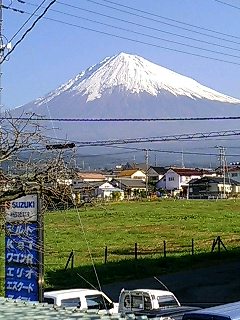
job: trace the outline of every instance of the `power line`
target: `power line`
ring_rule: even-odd
[[[208,156],[218,156],[218,153],[211,153],[197,152],[185,151],[167,150],[161,150],[157,149],[147,148],[148,151],[151,152],[162,153],[177,154],[181,154],[183,153],[187,155],[191,155]],[[147,150],[142,148],[132,147],[118,146],[114,146],[114,148],[130,150],[135,151],[144,151]],[[228,157],[233,156],[240,156],[240,154],[229,154],[227,155]]]
[[[59,1],[57,1],[57,3],[68,7],[80,10],[86,12],[93,13],[93,14],[112,19],[118,21],[130,24],[136,26],[155,31],[183,38],[189,40],[207,44],[210,45],[219,47],[236,51],[240,51],[240,49],[235,48],[210,42],[208,41],[197,39],[191,37],[178,34],[171,32],[148,26],[123,19],[122,19],[105,14],[98,12],[86,9],[76,6],[68,4],[63,3]],[[51,9],[52,12],[55,12],[60,13],[64,15],[71,16],[77,18],[83,19],[97,23],[102,23],[96,21],[75,15],[60,11],[59,10]],[[104,25],[116,28],[120,28],[111,25],[105,24]],[[30,5],[35,6],[35,5],[28,2],[25,2]],[[149,36],[154,38],[161,39],[156,37],[151,36]],[[235,42],[233,43],[240,44],[240,42]],[[162,40],[166,41],[165,39]],[[221,39],[224,40],[226,39]],[[166,40],[169,41],[171,40]]]
[[[200,139],[206,139],[215,137],[238,136],[240,135],[240,130],[226,130],[224,131],[213,132],[197,133],[183,134],[163,136],[153,137],[149,137],[127,138],[107,140],[85,141],[80,142],[75,141],[71,141],[74,142],[78,147],[93,146],[107,146],[123,144],[143,143],[150,142],[156,142],[179,141],[186,141]]]
[[[40,5],[37,6],[37,7],[30,16],[23,24],[16,32],[11,38],[10,41],[11,42],[18,34],[30,20],[35,14],[43,5],[47,0],[43,0]]]
[[[181,141],[196,141],[206,139],[208,141],[215,137],[214,141],[218,140],[219,137],[240,136],[240,130],[224,130],[226,131],[192,133],[187,133],[183,134],[162,136],[154,137],[145,137],[114,139],[116,140],[104,140],[90,141],[68,140],[62,138],[46,137],[45,138],[50,140],[67,143],[74,143],[75,147],[91,147],[95,146],[117,148],[123,148],[133,150],[135,149],[138,150],[136,147],[120,147],[119,145],[133,144],[152,142],[158,142]],[[45,150],[45,147],[37,148],[37,145],[35,149],[29,148],[24,148],[20,149],[25,151],[30,150],[38,151]],[[175,154],[175,150],[170,152]],[[182,151],[176,151],[178,153],[182,153]],[[239,156],[234,154],[230,156]],[[147,150],[142,148],[139,150]],[[162,152],[168,152],[167,150]],[[200,155],[202,153],[196,153]],[[210,154],[209,152],[205,155]]]
[[[162,16],[154,13],[141,10],[137,8],[128,6],[121,4],[108,0],[101,0],[121,7],[122,7],[139,12],[152,16],[153,16],[170,21],[179,23],[180,24],[185,25],[196,28],[200,30],[202,30],[218,34],[233,38],[240,39],[240,37],[237,36],[224,33],[214,30],[202,27],[184,22],[174,19]],[[223,2],[221,1],[215,0],[215,1],[219,2]],[[229,40],[223,39],[221,39],[227,41]],[[58,1],[56,1],[59,3],[62,3]],[[191,32],[193,32],[192,29]],[[98,4],[100,5],[99,2]],[[206,35],[209,36],[211,35]],[[87,1],[89,0],[85,0]]]
[[[44,10],[37,18],[33,23],[31,27],[25,31],[25,32],[20,39],[21,40],[18,40],[12,48],[12,50],[7,53],[0,62],[1,65],[7,58],[15,49],[24,39],[29,32],[34,28],[36,24],[40,19],[44,17],[44,16],[48,10],[56,1],[57,0],[52,0],[49,4]]]
[[[210,35],[197,31],[182,27],[178,26],[158,20],[138,14],[134,13],[124,10],[120,9],[104,4],[98,2],[93,0],[84,0],[95,4],[96,4],[100,6],[106,7],[117,11],[125,13],[142,18],[152,21],[157,22],[163,24],[190,32],[199,34],[204,36],[211,37],[216,39],[239,44],[238,42],[234,42],[234,41],[221,38],[211,35]],[[139,10],[131,7],[131,9],[138,11]],[[122,6],[119,4],[113,3],[117,5]],[[108,2],[110,1],[102,0]],[[239,39],[240,37],[236,37]],[[110,2],[112,3],[114,2]],[[128,8],[130,8],[129,6]]]
[[[179,53],[181,53],[200,58],[208,59],[211,60],[240,66],[240,63],[233,61],[221,59],[220,58],[212,57],[204,55],[191,52],[183,51],[185,50],[176,49],[151,43],[144,41],[139,40],[130,38],[125,36],[118,35],[103,31],[90,28],[64,21],[48,17],[44,17],[44,19],[70,26],[97,33],[120,39],[126,40],[132,42],[142,44],[153,47],[162,49]],[[24,13],[27,14],[31,14],[25,11]],[[9,55],[12,51],[10,51]]]
[[[8,6],[2,5],[0,6],[4,9],[7,9],[12,11],[20,13],[24,13],[24,11],[19,9]]]
[[[157,122],[164,121],[162,122],[179,121],[208,121],[229,120],[239,120],[240,116],[231,116],[227,117],[194,117],[166,118],[54,118],[32,117],[31,121],[32,120],[37,121],[47,121],[68,122]],[[17,120],[21,119],[21,120],[25,121],[29,119],[28,117],[0,117],[0,120]]]
[[[240,10],[240,7],[227,3],[223,1],[218,0],[214,0],[214,1],[227,6],[231,7],[235,9]]]

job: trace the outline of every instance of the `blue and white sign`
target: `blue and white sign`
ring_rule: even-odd
[[[31,222],[34,216],[38,217],[37,210],[35,216],[35,208],[38,208],[36,195],[36,202],[34,197],[27,196],[18,199],[11,202],[7,212],[8,216],[8,219],[5,225],[5,296],[11,298],[32,301],[39,301],[39,282],[42,278],[40,263],[42,259],[41,256],[42,245],[40,239],[40,225],[39,221]],[[23,216],[30,218],[27,222],[22,220]],[[24,212],[24,215],[18,215],[19,212]]]
[[[39,290],[38,285],[38,271],[37,267],[30,267],[26,266],[18,267],[12,265],[8,266],[6,264],[6,280],[5,278],[6,284],[5,290],[6,292],[6,297],[14,299],[19,299],[29,301],[39,301],[38,294]]]

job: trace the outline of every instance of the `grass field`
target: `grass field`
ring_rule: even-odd
[[[122,279],[141,277],[184,268],[215,259],[214,255],[209,255],[213,240],[219,235],[229,251],[223,255],[225,259],[239,252],[240,228],[240,200],[197,201],[164,199],[156,201],[99,204],[93,207],[88,207],[66,211],[51,212],[45,213],[45,254],[44,259],[45,265],[46,287],[65,287],[85,285],[81,276],[94,282],[95,270],[99,272],[102,283]],[[74,253],[74,270],[63,270],[72,249]],[[1,234],[1,260],[2,266],[4,261],[3,242],[4,235]],[[106,245],[108,249],[108,262],[104,265],[104,254]],[[167,258],[163,258],[163,241],[166,241]],[[134,260],[134,251],[135,243],[137,243],[138,253],[138,260]],[[194,239],[194,256],[191,256],[191,247],[192,239]]]

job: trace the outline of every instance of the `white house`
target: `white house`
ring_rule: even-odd
[[[105,199],[108,198],[112,198],[114,197],[114,193],[118,193],[119,195],[119,200],[123,200],[124,198],[124,192],[122,189],[115,187],[111,184],[109,182],[105,182],[105,183],[99,185],[95,190],[95,195],[96,197]]]
[[[156,189],[162,189],[170,191],[178,190],[180,191],[184,191],[185,196],[187,194],[188,182],[193,179],[199,179],[203,176],[208,175],[215,175],[215,173],[211,171],[199,169],[189,168],[169,168],[162,178],[158,181],[156,185]]]
[[[227,179],[229,178],[234,180],[238,182],[240,182],[240,166],[235,166],[233,167],[229,167],[227,171],[229,171],[225,174],[225,178]]]

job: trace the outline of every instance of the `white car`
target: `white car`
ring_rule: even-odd
[[[114,303],[107,295],[102,292],[97,290],[87,289],[83,289],[73,289],[53,291],[45,292],[44,295],[44,302],[58,306],[69,308],[78,308],[81,310],[87,310],[92,309],[96,310],[101,313],[105,313],[106,311],[112,314],[118,312],[118,303]]]

